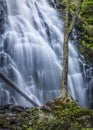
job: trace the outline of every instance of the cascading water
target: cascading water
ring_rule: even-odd
[[[17,84],[20,88],[22,90],[30,97],[36,102],[39,104],[42,104],[46,102],[50,99],[56,98],[60,93],[61,72],[62,70],[61,63],[63,56],[62,58],[63,51],[62,53],[63,37],[63,28],[64,24],[63,24],[62,20],[59,19],[58,16],[57,12],[49,5],[48,0],[6,0],[8,12],[8,28],[5,28],[5,32],[2,36],[3,40],[3,43],[0,43],[0,48],[2,48],[0,54],[0,59],[1,63],[0,67],[0,71]],[[77,50],[75,46],[73,45],[71,40],[69,43],[69,65],[68,84],[68,88],[71,93],[73,97],[77,99],[81,105],[86,106],[86,95],[84,89],[84,83],[81,69],[79,59],[79,55]],[[1,104],[1,106],[4,100],[3,95],[4,97],[4,90],[5,92],[5,99],[8,98],[5,101],[5,104],[10,102],[14,102],[18,105],[26,106],[30,106],[30,104],[22,97],[18,94],[4,82],[2,81],[1,80],[0,84],[2,91],[0,91],[2,94],[3,101],[0,100]]]

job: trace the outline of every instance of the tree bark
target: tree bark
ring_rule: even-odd
[[[36,107],[40,106],[35,102],[28,96],[20,89],[19,88],[21,87],[19,87],[13,82],[5,76],[3,75],[5,74],[0,73],[0,78],[4,80],[6,83],[10,85],[10,87],[12,87],[14,89],[22,96],[33,105]]]
[[[61,92],[60,98],[64,101],[69,101],[69,103],[72,99],[73,101],[73,99],[69,93],[67,88],[68,84],[68,44],[70,35],[72,32],[74,26],[78,17],[78,16],[80,9],[80,8],[82,4],[83,0],[78,0],[78,3],[76,11],[73,17],[71,22],[70,23],[69,25],[69,14],[70,10],[69,12],[70,8],[70,4],[71,0],[67,0],[66,16],[65,19],[64,34],[64,39],[63,54],[63,63],[62,67],[63,67],[62,73],[61,88],[62,91]]]

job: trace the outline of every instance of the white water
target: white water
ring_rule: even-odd
[[[63,25],[62,19],[61,22],[56,11],[48,4],[48,0],[6,0],[7,4],[8,12],[8,24],[9,28],[6,31],[3,37],[4,41],[8,41],[4,43],[2,48],[3,48],[0,54],[0,58],[3,63],[3,67],[0,67],[2,72],[7,75],[10,79],[16,82],[20,88],[22,90],[30,97],[39,104],[42,104],[46,102],[51,99],[58,97],[60,93],[60,89],[61,73],[62,69],[61,64],[62,58],[63,51],[62,53],[63,39]],[[86,95],[84,89],[84,83],[81,69],[80,68],[79,57],[78,52],[76,48],[72,43],[70,40],[69,45],[69,65],[68,84],[68,88],[73,97],[77,99],[81,105],[86,106]],[[30,105],[24,98],[19,95],[7,85],[5,85],[5,90],[8,91],[8,97],[14,99],[17,105],[30,106]],[[1,86],[5,84],[2,81]]]

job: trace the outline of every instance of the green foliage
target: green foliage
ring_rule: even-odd
[[[25,123],[23,126],[23,129],[27,129],[28,127]]]
[[[69,10],[72,15],[74,14],[77,8],[77,4],[78,0],[71,0],[70,5],[70,6]],[[62,3],[63,2],[66,6],[67,4],[67,0],[61,0]],[[60,0],[59,0],[59,1],[60,1]]]
[[[84,0],[82,4],[81,8],[77,22],[78,23],[77,26],[78,37],[80,44],[79,43],[79,48],[82,54],[85,56],[86,60],[90,62],[90,66],[93,61],[92,59],[93,55],[93,0]],[[78,0],[71,0],[70,7],[70,12],[71,16],[73,16],[75,11],[76,11],[77,7],[77,4]],[[67,0],[58,0],[61,2],[65,4],[66,5],[67,4]],[[66,6],[65,5],[65,10],[63,7],[64,13],[65,13]],[[60,8],[62,9],[61,6]],[[64,17],[65,19],[65,16]],[[71,18],[70,19],[71,21]]]
[[[79,36],[80,34],[80,41],[81,43],[80,50],[83,55],[85,55],[85,57],[87,60],[88,61],[91,63],[92,62],[92,58],[90,57],[93,57],[93,0],[84,0],[84,1],[81,8],[80,15],[81,16],[80,19],[79,25],[78,25],[81,30]]]
[[[30,127],[25,130],[36,130]]]
[[[82,7],[80,13],[81,17],[83,17],[89,24],[93,24],[93,0],[84,0],[83,5],[82,3]]]

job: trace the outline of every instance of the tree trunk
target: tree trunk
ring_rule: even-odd
[[[68,44],[70,35],[76,22],[80,9],[81,5],[83,1],[84,0],[79,0],[78,3],[78,5],[75,13],[73,17],[71,22],[70,23],[69,25],[69,14],[70,10],[69,12],[70,8],[70,4],[71,0],[68,0],[67,3],[66,15],[65,19],[64,34],[64,39],[63,54],[63,63],[62,68],[63,66],[62,74],[61,89],[62,90],[61,93],[60,97],[62,101],[69,102],[73,101],[74,100],[69,93],[67,88],[68,84]]]
[[[69,39],[68,34],[66,31],[64,35],[65,37],[64,38],[64,42],[63,55],[63,65],[62,76],[61,89],[62,87],[61,92],[61,96],[60,94],[61,101],[65,102],[70,103],[74,100],[73,99],[69,93],[67,88],[68,84],[68,37]]]
[[[68,71],[68,36],[66,32],[64,39],[64,43],[63,54],[63,64],[62,77],[62,81],[61,85],[62,89],[62,95],[64,95],[64,92],[68,90],[66,88],[68,79],[67,75]]]
[[[20,89],[19,88],[21,87],[19,87],[9,79],[1,73],[0,74],[0,78],[4,80],[6,83],[10,85],[10,87],[11,87],[15,90],[28,101],[33,105],[36,107],[40,106],[36,103],[28,96]]]

